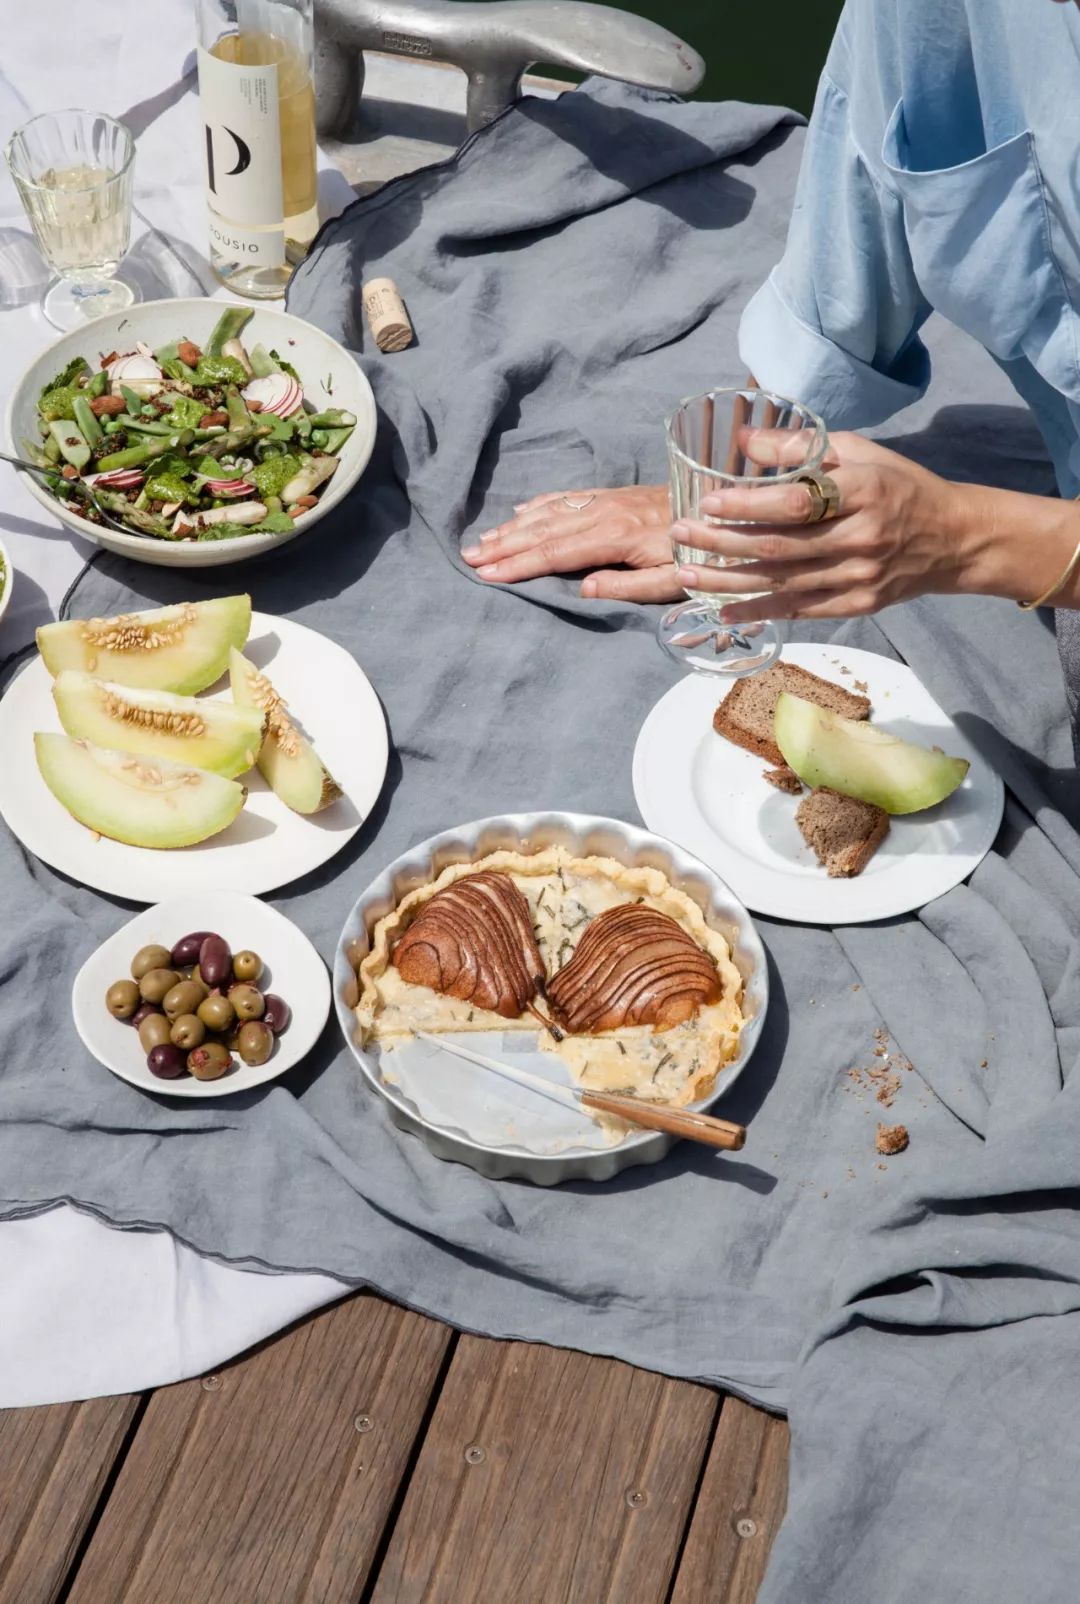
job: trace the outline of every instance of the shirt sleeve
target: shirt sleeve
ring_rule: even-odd
[[[831,428],[858,428],[878,423],[921,397],[930,381],[930,361],[918,331],[931,310],[917,283],[908,250],[901,202],[875,171],[855,140],[848,95],[825,69],[808,132],[784,257],[743,313],[739,334],[740,358],[759,383],[819,411]]]

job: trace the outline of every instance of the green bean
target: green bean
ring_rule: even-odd
[[[109,383],[108,372],[104,369],[100,369],[94,375],[86,389],[86,393],[90,399],[98,399],[106,393]]]
[[[87,442],[92,446],[101,443],[104,438],[103,432],[97,418],[94,414],[86,397],[81,394],[76,396],[73,402],[74,418]]]
[[[231,385],[226,388],[226,406],[230,430],[242,430],[250,426],[252,418],[236,386]]]
[[[262,344],[256,344],[249,353],[249,360],[255,377],[265,377],[281,372],[280,367]]]
[[[353,432],[355,425],[348,425],[335,429],[326,430],[326,442],[322,448],[330,455],[338,455],[341,449]],[[312,438],[314,442],[314,430]]]
[[[209,338],[204,350],[206,356],[220,356],[224,345],[229,339],[237,338],[254,314],[252,308],[228,307],[222,313]]]
[[[141,434],[171,436],[176,433],[175,426],[159,420],[152,421],[147,418],[130,418],[124,426]]]
[[[320,413],[307,415],[308,422],[313,428],[354,427],[356,423],[355,415],[345,410],[333,408]]]
[[[49,462],[54,463],[60,461],[60,450],[59,443],[50,433],[46,439],[43,448],[44,454]]]
[[[142,398],[121,382],[120,388],[122,396],[125,402],[127,413],[136,418],[142,415],[145,409]]]
[[[315,428],[311,430],[310,441],[311,445],[323,449],[327,448],[328,432],[325,428]]]

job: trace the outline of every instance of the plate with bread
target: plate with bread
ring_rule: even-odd
[[[906,665],[867,651],[827,644],[792,643],[767,671],[734,681],[718,701],[716,682],[694,674],[676,684],[652,709],[640,731],[632,761],[635,797],[647,826],[701,857],[754,912],[804,923],[834,925],[881,920],[922,907],[968,877],[990,848],[1000,825],[1004,801],[1002,780]]]

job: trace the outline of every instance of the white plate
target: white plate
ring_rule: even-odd
[[[329,1014],[331,993],[328,969],[306,936],[281,913],[252,897],[235,894],[215,894],[209,904],[205,892],[179,897],[142,911],[88,957],[75,979],[72,994],[73,1017],[78,1034],[91,1053],[105,1066],[132,1085],[155,1094],[189,1098],[217,1097],[250,1090],[275,1079],[297,1064],[314,1047]],[[218,1081],[204,1082],[191,1078],[164,1080],[150,1074],[137,1034],[128,1023],[116,1019],[105,1009],[105,993],[114,981],[129,977],[131,959],[142,946],[155,943],[171,948],[180,938],[198,929],[212,929],[226,940],[234,952],[250,948],[261,956],[267,969],[258,986],[283,997],[293,1010],[289,1027],[278,1039],[270,1059],[262,1066],[247,1066],[234,1054],[235,1068]]]
[[[782,658],[850,689],[856,680],[867,684],[874,723],[906,739],[968,759],[972,767],[960,788],[938,808],[892,820],[888,836],[860,875],[849,880],[828,878],[794,823],[799,798],[779,792],[761,779],[766,763],[712,731],[712,718],[725,688],[704,676],[688,675],[655,705],[639,732],[633,759],[633,792],[646,824],[694,853],[725,879],[737,897],[755,912],[803,923],[837,925],[885,919],[923,906],[969,876],[992,845],[1002,817],[1004,794],[1001,779],[936,703],[907,666],[867,651],[817,644],[794,644],[784,647]]]
[[[0,767],[0,813],[23,845],[53,868],[94,889],[144,904],[193,891],[231,891],[260,895],[303,876],[333,857],[354,835],[376,801],[385,776],[388,752],[386,725],[380,703],[364,673],[348,652],[321,634],[289,620],[255,612],[245,655],[268,673],[345,795],[322,812],[306,817],[293,812],[274,795],[255,768],[240,778],[250,793],[243,810],[226,831],[198,845],[174,850],[137,848],[94,835],[70,816],[47,789],[34,760],[33,733],[61,730],[51,691],[52,680],[40,658],[33,659],[14,681],[0,703],[0,745],[7,755]],[[227,678],[208,693],[216,699],[231,700]]]
[[[296,520],[292,531],[280,534],[262,533],[209,542],[171,542],[119,531],[89,522],[52,496],[36,476],[21,474],[26,489],[52,516],[77,533],[116,553],[155,565],[175,567],[207,567],[246,560],[287,543],[319,521],[348,494],[367,466],[376,438],[377,416],[371,385],[351,354],[322,330],[282,310],[259,305],[241,335],[247,348],[259,343],[276,350],[296,367],[304,386],[305,399],[321,410],[333,406],[354,412],[358,422],[341,451],[341,463],[314,508]],[[204,298],[152,301],[95,319],[58,338],[28,366],[13,388],[6,418],[8,450],[24,457],[23,439],[38,440],[36,404],[43,387],[76,356],[83,356],[95,370],[103,353],[130,349],[141,339],[153,349],[184,336],[201,345],[207,338],[228,303]]]

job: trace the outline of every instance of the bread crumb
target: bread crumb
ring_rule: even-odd
[[[858,984],[853,984],[851,988],[852,992],[858,992],[861,990],[861,986]]]
[[[988,1066],[988,1059],[983,1059],[978,1066],[982,1069],[986,1069]]]
[[[854,680],[854,687],[859,693],[866,694],[868,691],[868,683],[861,680]]]
[[[905,1150],[909,1144],[909,1134],[907,1128],[902,1124],[891,1127],[879,1122],[877,1129],[876,1144],[876,1150],[882,1155],[895,1155]]]
[[[768,768],[763,771],[763,777],[767,783],[782,792],[793,795],[801,795],[803,790],[802,783],[791,769],[786,766]]]

